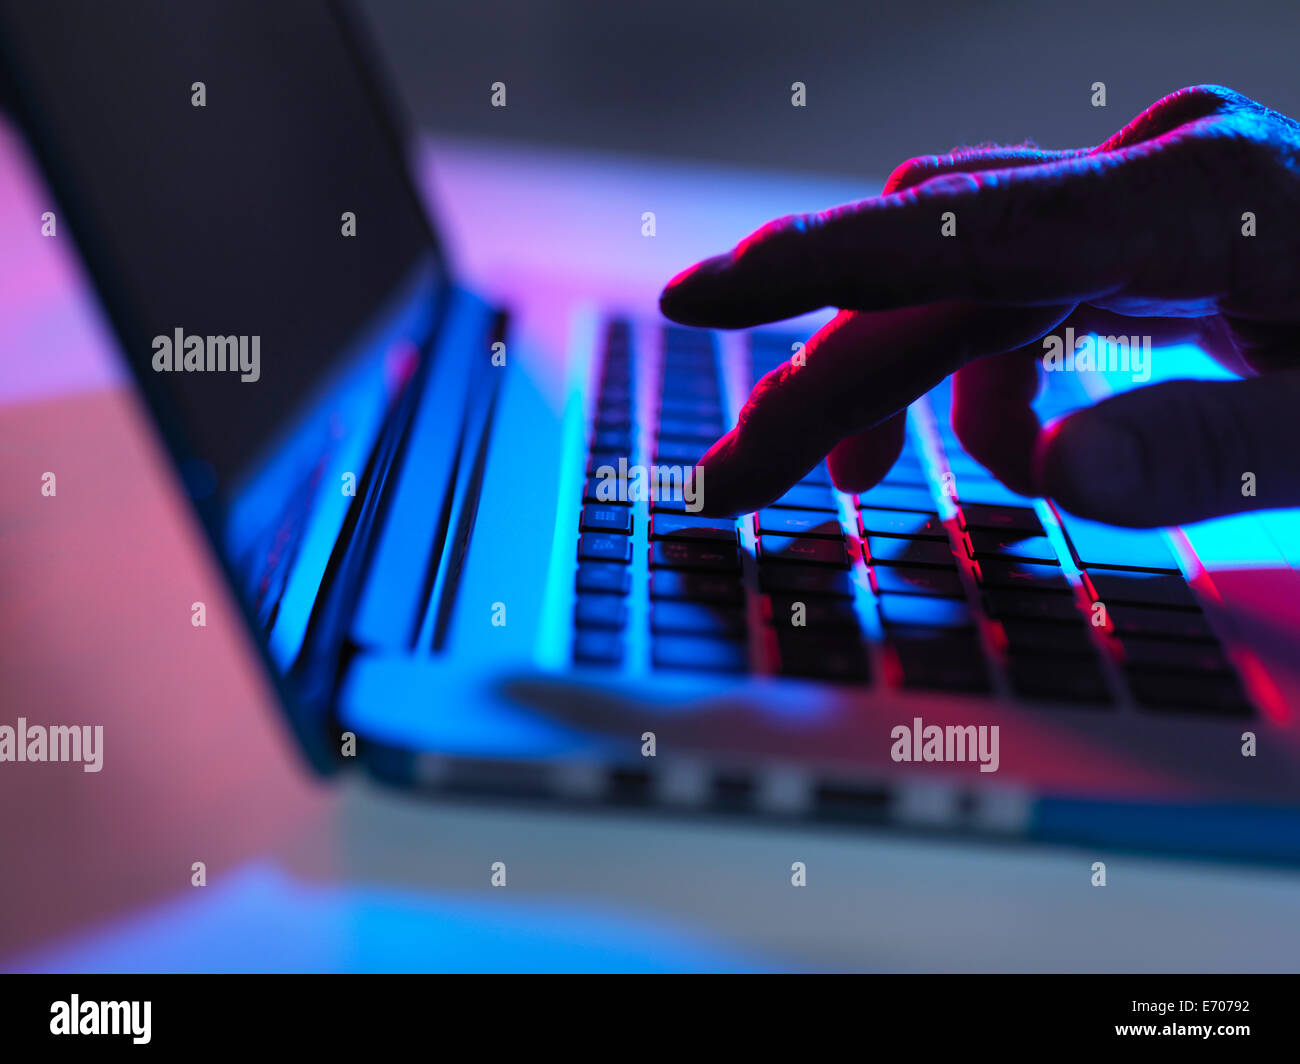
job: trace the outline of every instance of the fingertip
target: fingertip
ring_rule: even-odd
[[[1038,493],[1051,498],[1067,511],[1092,520],[1128,527],[1150,527],[1162,523],[1152,509],[1159,503],[1146,489],[1142,448],[1139,436],[1124,424],[1083,412],[1064,417],[1046,426],[1035,443],[1032,465],[1033,479]]]
[[[735,517],[748,511],[743,508],[744,483],[741,466],[735,456],[737,431],[732,429],[713,444],[695,464],[698,494],[701,505],[697,513],[708,518]]]
[[[753,512],[771,504],[808,472],[807,468],[795,470],[774,459],[773,454],[758,441],[743,439],[739,428],[734,428],[713,445],[697,463],[701,478],[699,492],[703,505],[699,513],[711,517],[733,517]]]
[[[827,463],[833,483],[838,490],[849,493],[859,493],[867,491],[883,480],[900,456],[904,444],[905,428],[905,415],[895,415],[872,428],[840,440],[827,456]]]
[[[717,324],[716,315],[710,315],[718,278],[724,275],[730,260],[730,254],[723,254],[700,262],[680,272],[669,281],[660,294],[659,305],[661,313],[670,320],[685,325],[705,326]]]

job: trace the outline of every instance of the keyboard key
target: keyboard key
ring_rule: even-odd
[[[602,381],[598,394],[597,410],[598,414],[613,411],[623,412],[630,419],[633,411],[634,399],[629,381],[615,383]]]
[[[652,508],[667,509],[698,515],[703,505],[702,493],[703,483],[702,475],[687,461],[662,462],[657,459],[645,476],[645,493],[652,503]]]
[[[1199,606],[1192,591],[1182,577],[1162,574],[1112,572],[1101,570],[1091,570],[1086,574],[1097,594],[1097,600],[1109,605],[1116,604],[1145,605],[1198,610]]]
[[[612,478],[604,479],[597,477],[589,477],[585,483],[584,494],[584,502],[598,502],[606,505],[631,506],[631,502],[628,497],[627,482]]]
[[[1019,533],[1024,536],[1041,536],[1045,533],[1037,515],[1032,508],[978,503],[964,503],[961,507],[961,527],[965,530],[977,529]]]
[[[767,592],[845,598],[852,598],[852,586],[848,573],[843,570],[794,565],[774,565],[761,567],[759,571],[759,588]]]
[[[697,367],[689,363],[666,364],[663,386],[663,392],[676,398],[690,401],[720,403],[720,390],[716,380],[700,374]]]
[[[947,541],[947,533],[936,512],[922,512],[865,508],[859,511],[859,527],[862,535],[870,534],[933,539]]]
[[[832,488],[833,484],[827,465],[823,462],[816,466],[801,478],[799,483],[803,484],[818,485]]]
[[[632,530],[632,514],[630,508],[622,506],[605,506],[597,504],[584,506],[582,510],[580,529],[585,532],[611,532],[630,535]]]
[[[627,624],[627,605],[625,599],[619,596],[604,594],[580,594],[575,602],[574,617],[574,624],[580,628],[600,628],[622,630]]]
[[[1061,593],[1071,593],[1071,587],[1061,569],[1056,565],[996,559],[980,561],[977,566],[977,581],[983,588],[1006,588]]]
[[[889,470],[880,482],[884,485],[906,487],[920,487],[928,490],[929,479],[919,460],[900,458]]]
[[[595,425],[595,431],[616,430],[626,431],[630,429],[632,424],[631,409],[620,404],[602,402],[597,409]]]
[[[659,410],[661,421],[665,419],[679,419],[704,424],[717,425],[721,431],[724,421],[724,414],[719,400],[681,398],[665,394],[660,405]]]
[[[696,669],[708,671],[743,672],[748,669],[748,657],[746,645],[742,642],[700,637],[656,634],[652,639],[651,655],[653,663],[659,667],[678,669]]]
[[[948,467],[957,476],[971,480],[996,480],[991,471],[974,459],[962,449],[959,441],[946,427],[941,432]]]
[[[614,534],[586,532],[581,534],[579,544],[579,559],[586,560],[619,562],[625,564],[631,561],[631,541],[629,537]]]
[[[699,516],[698,511],[702,502],[697,496],[693,510],[685,499],[678,497],[667,498],[656,499],[650,500],[650,508],[653,513],[670,513]]]
[[[627,360],[617,360],[606,363],[597,385],[597,395],[602,402],[608,397],[617,397],[620,402],[625,395],[630,402],[633,388],[633,373],[631,365]]]
[[[871,564],[881,565],[925,565],[952,569],[956,564],[948,542],[923,539],[904,539],[895,537],[871,535],[865,538]]]
[[[1147,671],[1172,671],[1231,674],[1233,670],[1231,663],[1218,646],[1214,644],[1169,640],[1153,637],[1131,637],[1122,639],[1121,644],[1126,668]]]
[[[601,374],[602,389],[606,387],[630,387],[633,374],[633,364],[631,359],[624,354],[611,352],[606,355]]]
[[[698,367],[701,371],[714,369],[716,347],[711,333],[701,332],[691,339],[701,342],[681,343],[669,342],[663,347],[662,361],[665,366],[685,366]]]
[[[1024,698],[1087,703],[1111,703],[1113,700],[1103,672],[1098,661],[1080,658],[1052,658],[1039,655],[1028,656],[1012,655],[1008,663],[1008,673],[1012,688]]]
[[[974,529],[968,533],[973,557],[977,559],[1004,559],[1043,563],[1056,563],[1056,551],[1045,536],[1032,536],[1026,537],[1014,532]]]
[[[592,435],[591,446],[592,451],[614,452],[624,454],[629,454],[634,446],[633,434],[630,427],[621,428],[617,427],[597,427]]]
[[[735,544],[738,540],[734,521],[726,518],[709,518],[685,514],[666,513],[658,510],[651,518],[650,533],[652,538],[675,538],[701,540]]]
[[[973,628],[973,618],[965,601],[949,598],[930,597],[911,594],[895,595],[881,595],[879,604],[882,622],[886,628],[905,626],[952,629]]]
[[[762,534],[772,534],[792,536],[813,536],[842,540],[843,534],[838,516],[803,510],[790,510],[771,507],[758,511],[756,515],[756,528]]]
[[[574,660],[581,662],[615,665],[622,662],[624,650],[622,637],[614,632],[595,629],[584,629],[576,634],[574,642]]]
[[[690,440],[700,447],[701,452],[717,440],[723,431],[721,419],[661,418],[657,430],[658,437],[661,441],[665,438],[673,438]]]
[[[711,439],[702,443],[696,440],[673,437],[661,437],[654,443],[653,456],[656,461],[665,464],[680,464],[688,467],[697,463],[715,440]]]
[[[812,678],[844,683],[862,683],[869,679],[869,664],[865,649],[859,637],[822,632],[812,633],[797,629],[782,628],[777,630],[779,669],[782,675]]]
[[[1059,516],[1080,568],[1133,569],[1180,574],[1181,570],[1164,536],[1159,530],[1120,528],[1086,520],[1059,510]]]
[[[606,477],[612,480],[617,478],[620,468],[620,459],[630,464],[626,451],[618,453],[610,452],[592,452],[587,460],[585,471],[588,476]]]
[[[774,507],[814,510],[820,510],[832,513],[838,513],[838,508],[834,494],[830,488],[815,485],[797,484],[785,494],[771,504]]]
[[[878,594],[887,593],[899,593],[918,594],[957,598],[964,598],[964,591],[956,568],[943,569],[931,567],[900,565],[882,565],[871,569],[873,585]]]
[[[1107,614],[1118,636],[1162,636],[1168,638],[1214,643],[1218,640],[1203,613],[1189,611],[1153,608],[1107,603]]]
[[[661,569],[651,572],[651,599],[673,599],[723,604],[728,603],[741,604],[744,600],[743,587],[735,577]]]
[[[723,571],[740,573],[740,560],[737,548],[723,544],[678,540],[662,540],[654,540],[651,545],[650,561],[651,567],[662,568]]]
[[[968,474],[954,473],[954,479],[951,483],[952,494],[963,506],[972,503],[1012,506],[1028,506],[1033,500],[1014,492],[998,481],[987,475],[975,476]]]
[[[842,540],[835,540],[823,538],[761,535],[758,542],[758,557],[761,564],[781,563],[797,563],[829,566],[846,569],[850,563],[847,551]]]
[[[1077,621],[1082,615],[1073,596],[1046,594],[1020,590],[990,589],[984,596],[984,603],[989,615],[999,619],[1014,618],[1045,621]]]
[[[745,616],[742,610],[733,607],[705,605],[685,602],[659,601],[653,603],[651,610],[651,631],[716,636],[742,636],[746,629]]]
[[[940,630],[927,634],[901,638],[898,633],[891,633],[890,643],[902,673],[903,686],[909,688],[985,692],[990,689],[987,667],[978,641],[971,635]]]
[[[795,623],[796,618],[802,621],[802,627],[810,630],[828,628],[859,629],[859,620],[851,602],[840,599],[814,598],[802,599],[792,595],[773,595],[762,598],[762,609],[764,619],[774,627],[800,628]]]
[[[613,594],[626,594],[630,589],[630,569],[622,565],[599,562],[586,562],[579,565],[576,581],[577,590],[581,592],[601,592]]]
[[[1143,672],[1130,672],[1126,675],[1135,700],[1145,708],[1164,711],[1186,711],[1236,717],[1247,717],[1253,714],[1249,701],[1234,677],[1192,674]]]
[[[883,483],[858,496],[858,507],[863,508],[909,510],[925,513],[933,512],[935,508],[933,498],[928,488],[913,487],[887,484]]]
[[[1074,621],[1046,622],[1013,618],[1006,618],[1002,623],[1010,654],[1044,654],[1060,656],[1097,658],[1097,650],[1092,641],[1088,624],[1081,619]]]
[[[663,342],[666,350],[677,351],[693,351],[712,352],[715,348],[715,339],[713,333],[686,326],[671,324],[663,326]]]
[[[721,393],[716,362],[712,357],[706,356],[668,353],[664,356],[660,381],[662,396],[693,400],[719,401]]]

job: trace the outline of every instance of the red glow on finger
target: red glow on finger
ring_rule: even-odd
[[[700,271],[705,262],[699,262],[681,271],[671,279],[665,287],[665,291],[671,290],[687,281],[693,276]]]
[[[1033,446],[1030,468],[1031,481],[1036,495],[1045,496],[1050,495],[1045,479],[1047,457],[1068,416],[1068,415],[1050,420],[1042,427]]]

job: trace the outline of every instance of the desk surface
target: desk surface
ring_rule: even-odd
[[[124,375],[66,233],[42,239],[39,216],[52,205],[11,132],[0,135],[0,566],[0,722],[103,724],[104,771],[90,774],[73,765],[0,764],[0,969],[169,970],[855,968],[886,970],[1294,970],[1300,951],[1300,874],[1061,849],[1006,848],[849,831],[811,831],[609,814],[588,815],[416,799],[357,780],[322,786],[299,763],[212,563]],[[553,247],[565,247],[570,281],[596,297],[649,310],[663,278],[774,215],[867,194],[872,186],[440,142],[429,177],[453,252],[474,283],[500,297],[550,271]],[[640,237],[641,211],[657,211],[657,239]],[[1107,861],[1108,886],[1090,887],[1090,864]],[[190,604],[207,603],[208,627],[190,627]],[[492,862],[507,862],[507,887],[489,886]],[[790,886],[790,864],[806,862],[808,887]],[[41,496],[41,476],[56,472],[58,495]],[[206,863],[207,886],[191,886],[193,862]]]

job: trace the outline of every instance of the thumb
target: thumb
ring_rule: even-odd
[[[1300,505],[1300,369],[1236,381],[1173,381],[1121,394],[1069,415],[1047,427],[1036,441],[1033,468],[1039,492],[1056,500],[1067,511],[1099,521],[1133,527],[1171,526],[1240,511]]]

